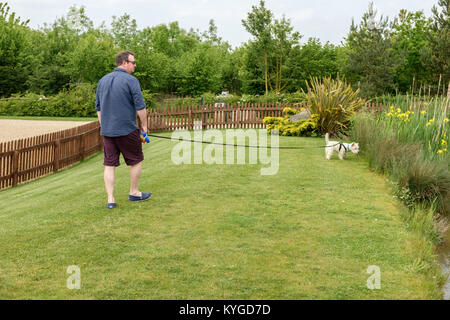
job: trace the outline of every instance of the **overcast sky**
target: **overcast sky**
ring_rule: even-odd
[[[109,28],[113,15],[118,17],[126,13],[136,20],[139,29],[178,21],[181,27],[187,30],[191,28],[202,32],[208,29],[208,21],[213,18],[218,28],[218,35],[235,47],[251,38],[242,25],[241,20],[245,19],[253,4],[258,6],[259,0],[105,0],[9,0],[8,3],[12,11],[17,13],[23,20],[30,19],[29,26],[33,28],[41,27],[46,23],[50,24],[67,13],[70,5],[84,6],[87,14],[97,28],[104,21]],[[295,30],[303,34],[302,43],[310,37],[315,37],[320,39],[322,43],[328,41],[334,44],[339,44],[347,34],[353,17],[358,24],[363,14],[368,8],[369,0],[339,0],[335,1],[327,0],[266,0],[266,7],[274,13],[275,18],[281,18],[284,13],[290,20]],[[393,18],[403,9],[410,11],[423,11],[427,17],[431,16],[431,9],[433,5],[437,5],[438,0],[373,0],[374,4],[379,14]]]

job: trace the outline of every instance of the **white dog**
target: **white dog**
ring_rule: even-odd
[[[326,159],[329,161],[334,151],[336,151],[339,155],[339,159],[342,160],[348,151],[350,151],[356,155],[359,151],[359,144],[354,142],[350,143],[343,143],[336,141],[329,141],[329,134],[327,133],[326,132],[325,139],[326,146],[325,151]]]

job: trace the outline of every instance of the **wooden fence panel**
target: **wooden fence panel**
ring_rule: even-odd
[[[150,132],[158,131],[187,130],[193,130],[195,121],[201,121],[203,129],[249,128],[264,128],[263,119],[268,116],[275,117],[282,116],[282,111],[286,106],[293,107],[292,104],[274,104],[235,103],[231,104],[198,105],[185,107],[179,106],[172,106],[164,108],[159,107],[149,110],[148,115],[148,128]],[[297,105],[296,109],[300,109]]]
[[[95,153],[103,148],[103,140],[100,134],[100,127],[97,121],[74,128],[24,139],[20,139],[8,142],[0,143],[0,190],[41,177],[69,166]]]

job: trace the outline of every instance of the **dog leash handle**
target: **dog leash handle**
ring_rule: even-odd
[[[145,132],[146,131],[141,130],[143,131],[141,132],[143,137],[141,137],[142,144],[143,143],[150,143],[150,140],[148,136]]]

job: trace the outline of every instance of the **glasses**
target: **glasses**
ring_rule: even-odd
[[[128,63],[133,63],[131,64],[136,65],[136,62],[135,61],[131,61],[127,60]]]

